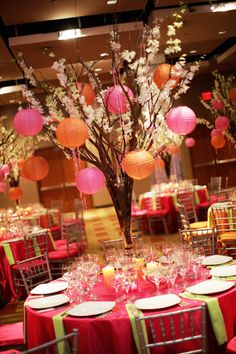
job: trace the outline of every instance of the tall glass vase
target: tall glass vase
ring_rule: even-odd
[[[122,236],[124,239],[125,249],[127,250],[132,249],[131,228],[131,221],[132,199],[133,183],[133,179],[126,175],[121,178],[117,178],[107,179],[107,187],[113,202],[116,213],[120,227]]]

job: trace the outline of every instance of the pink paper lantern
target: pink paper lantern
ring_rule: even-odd
[[[223,111],[224,107],[224,103],[221,101],[214,99],[213,98],[212,105],[216,110]]]
[[[10,171],[10,166],[8,164],[4,164],[1,169],[3,171],[5,175],[5,176],[9,175]]]
[[[1,168],[0,171],[0,182],[4,180],[5,176],[5,174],[3,170]]]
[[[227,130],[229,126],[230,123],[228,118],[224,116],[218,116],[215,121],[215,125],[216,129],[223,131],[221,130]]]
[[[44,124],[43,118],[39,112],[34,109],[30,108],[26,108],[28,109],[23,109],[17,112],[14,118],[13,123],[14,128],[16,132],[24,136],[34,136],[38,134],[42,129]]]
[[[76,174],[76,185],[79,191],[85,194],[93,194],[97,192],[104,187],[105,183],[105,177],[102,171],[100,170],[96,167],[89,167],[87,168],[82,169],[77,173]]]
[[[4,182],[0,182],[0,192],[5,192],[7,188],[7,184]]]
[[[132,92],[127,86],[123,85],[123,89],[120,85],[116,85],[111,87],[106,91],[104,98],[105,105],[106,105],[109,112],[116,114],[123,114],[129,111],[130,107],[129,102],[123,90],[124,89],[132,103],[134,100],[134,96]]]
[[[190,148],[194,146],[195,144],[195,139],[190,137],[191,138],[187,138],[185,141],[185,145]]]
[[[216,136],[222,135],[221,131],[218,129],[213,129],[211,132],[211,137]]]
[[[189,107],[185,106],[182,106],[171,109],[166,116],[166,123],[170,130],[179,135],[185,135],[190,133],[195,129],[196,125],[196,116],[195,114]]]

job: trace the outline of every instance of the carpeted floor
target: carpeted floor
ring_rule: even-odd
[[[116,215],[113,207],[108,207],[104,208],[91,209],[84,212],[84,216],[86,229],[87,239],[87,253],[95,253],[99,254],[101,262],[104,262],[102,255],[101,240],[110,240],[120,238],[120,230]],[[9,303],[0,309],[0,324],[17,322],[23,320],[23,305],[24,301],[17,301]],[[167,235],[158,234],[151,236],[148,235],[144,238],[149,242],[163,242],[167,241],[176,243],[179,239],[177,234]]]

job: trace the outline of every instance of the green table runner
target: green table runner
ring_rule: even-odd
[[[11,247],[9,243],[2,243],[6,256],[10,265],[11,265],[15,264],[15,260],[12,252]]]

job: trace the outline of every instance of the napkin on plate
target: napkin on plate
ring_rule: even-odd
[[[9,243],[2,243],[6,256],[10,265],[11,265],[15,264],[15,260],[12,252],[11,247]]]
[[[208,309],[212,325],[215,335],[218,344],[221,345],[227,342],[228,340],[224,320],[219,304],[218,300],[216,297],[212,297],[204,295],[193,294],[187,291],[183,293],[178,294],[182,297],[206,302]]]
[[[136,325],[135,321],[135,317],[138,316],[142,316],[143,318],[143,314],[142,311],[138,309],[132,304],[126,304],[126,309],[129,316],[130,321],[132,329],[132,331],[136,346],[138,353],[139,354],[141,354],[142,353],[141,348],[139,344],[138,334]],[[144,333],[144,338],[146,344],[148,341],[147,336],[146,327],[144,322],[141,322],[141,325],[143,329]],[[149,350],[148,348],[148,351],[150,354]]]

